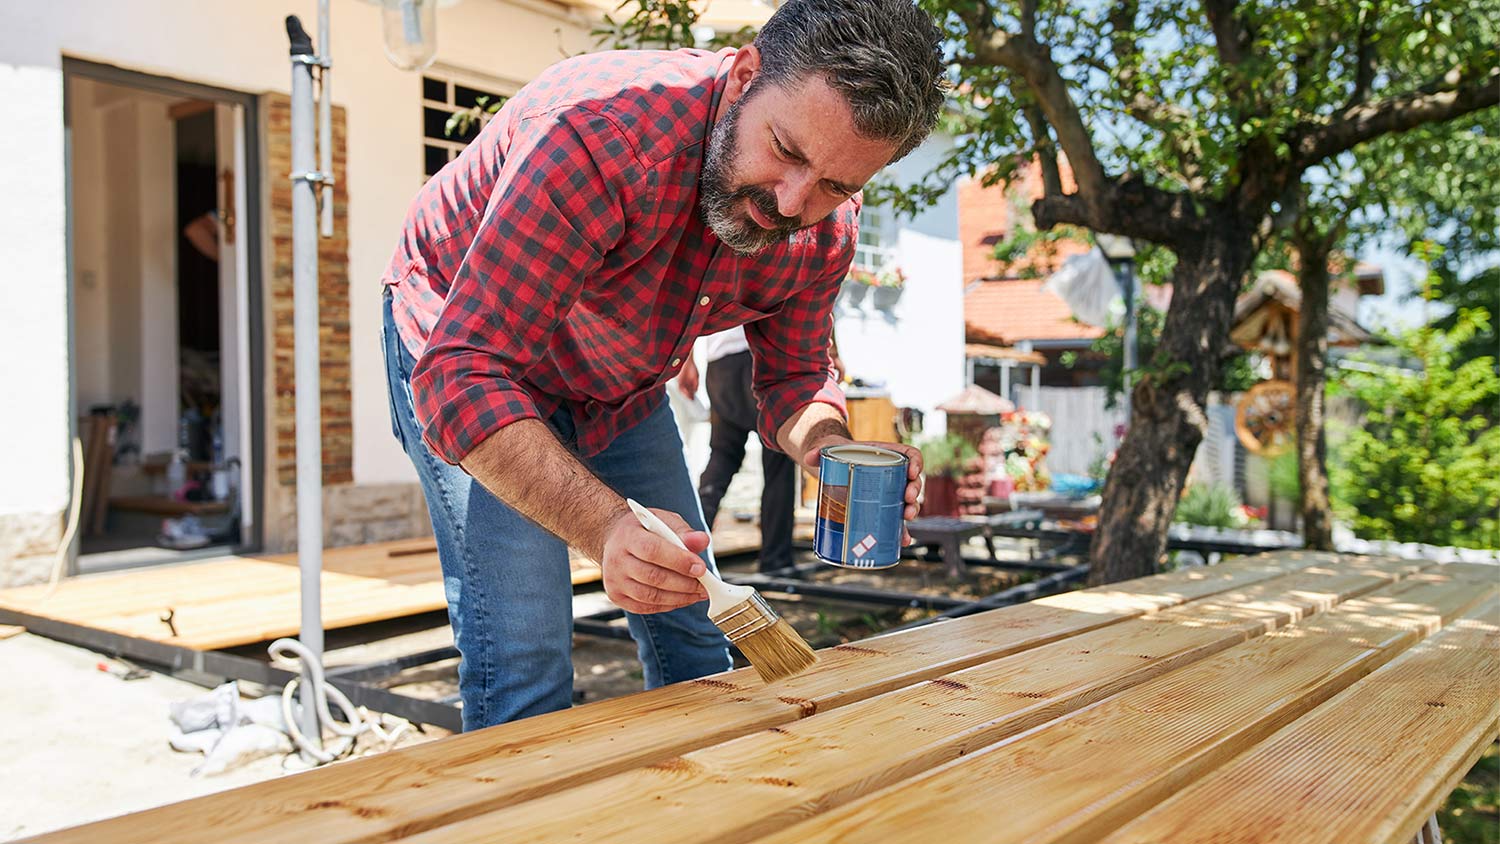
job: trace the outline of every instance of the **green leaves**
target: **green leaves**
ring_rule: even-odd
[[[1468,310],[1459,313],[1451,331],[1428,327],[1409,332],[1397,343],[1405,360],[1417,362],[1419,371],[1365,362],[1361,369],[1343,369],[1337,377],[1341,390],[1357,399],[1365,409],[1361,426],[1349,432],[1338,450],[1332,473],[1335,506],[1361,537],[1487,548],[1500,548],[1500,426],[1500,377],[1490,356],[1460,360],[1456,350],[1488,327],[1488,313]]]

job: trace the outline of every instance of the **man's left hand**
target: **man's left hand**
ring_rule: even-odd
[[[700,383],[700,374],[696,363],[690,354],[677,376],[677,388],[687,399],[694,399]]]
[[[907,472],[908,481],[904,495],[906,505],[903,511],[903,521],[908,521],[917,517],[922,484],[922,455],[919,449],[906,444],[871,441],[856,441],[840,436],[827,436],[807,445],[800,462],[815,474],[819,468],[821,451],[829,446],[848,445],[868,445],[896,451],[906,456],[908,461]],[[902,546],[910,545],[912,541],[903,524]]]

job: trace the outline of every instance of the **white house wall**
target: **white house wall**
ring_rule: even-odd
[[[936,237],[907,229],[899,233],[897,259],[907,278],[904,295],[889,313],[877,310],[870,304],[868,295],[861,310],[842,309],[835,320],[840,353],[849,374],[870,381],[883,381],[897,407],[915,407],[927,414],[927,433],[942,433],[942,414],[933,414],[935,407],[964,388],[964,364],[961,267],[961,249],[956,240]]]
[[[2,312],[25,315],[0,332],[0,372],[10,397],[0,415],[0,540],[0,560],[27,552],[50,551],[68,495],[69,399],[67,244],[62,60],[65,56],[252,93],[289,90],[290,71],[283,16],[297,13],[309,29],[316,28],[315,0],[275,2],[203,2],[199,0],[59,0],[55,2],[6,3],[0,11],[0,100],[7,108],[0,129],[0,238],[9,278],[0,288]],[[356,0],[332,0],[334,101],[347,109],[350,249],[354,477],[357,484],[415,481],[414,473],[390,433],[379,341],[379,276],[389,257],[405,208],[422,181],[421,75],[397,70],[384,59],[378,8]],[[521,84],[566,53],[591,47],[587,24],[541,3],[470,0],[438,12],[439,62]],[[18,533],[37,530],[51,534],[16,548]],[[91,373],[87,383],[97,387],[103,373]]]
[[[956,191],[950,190],[913,218],[897,221],[896,263],[907,277],[905,293],[889,314],[875,309],[868,294],[860,309],[851,309],[841,300],[835,326],[841,355],[851,374],[869,380],[883,380],[897,407],[914,407],[926,413],[926,433],[940,433],[944,430],[943,414],[933,412],[937,405],[961,391],[965,385],[962,258],[958,235],[958,211]],[[899,184],[914,184],[947,154],[952,140],[936,134],[892,168],[891,177]]]
[[[61,533],[57,518],[67,499],[69,367],[66,344],[68,313],[64,269],[66,261],[63,156],[62,86],[59,74],[44,67],[0,63],[0,103],[5,103],[6,117],[0,124],[0,250],[7,277],[0,285],[0,312],[13,316],[0,336],[0,382],[7,386],[0,421],[0,533],[0,558],[44,552],[54,547]],[[0,26],[0,39],[25,41],[10,27]]]

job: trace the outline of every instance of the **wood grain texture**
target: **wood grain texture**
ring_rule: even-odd
[[[1265,844],[1278,841],[1337,844],[1350,841],[1406,844],[1500,731],[1500,602],[1492,599],[1448,629],[1429,638],[1240,757],[1161,804],[1107,839],[1108,844],[1145,844],[1168,841],[1178,844]]]
[[[237,556],[193,563],[66,579],[50,596],[45,585],[0,590],[0,607],[68,623],[200,650],[210,650],[259,642],[297,633],[300,627],[300,577],[295,553],[260,557]],[[321,581],[323,621],[327,630],[447,609],[436,545],[429,539],[397,541],[325,550]],[[574,585],[599,580],[600,569],[581,557],[571,564]],[[160,618],[170,609],[177,635]]]
[[[993,660],[1183,603],[1272,580],[1315,565],[1338,563],[1338,555],[1293,551],[1249,558],[1071,593],[823,651],[817,669],[768,688],[746,669],[444,739],[348,764],[333,766],[54,834],[47,841],[197,842],[211,828],[218,844],[297,838],[327,842],[387,841],[667,759]]]
[[[761,840],[781,843],[861,840],[861,830],[878,829],[890,840],[929,839],[949,843],[994,840],[997,807],[1003,807],[1006,838],[1026,842],[1081,842],[1097,840],[1292,722],[1459,615],[1500,591],[1497,584],[1423,573],[1393,587],[1198,662],[917,777],[911,778]]]
[[[1386,585],[1410,570],[1410,565],[1386,563],[1349,568],[1316,568],[1215,598],[1093,631],[785,725],[404,839],[412,844],[442,842],[552,842],[572,838],[600,842],[740,842],[765,834],[1054,719],[1309,614]]]

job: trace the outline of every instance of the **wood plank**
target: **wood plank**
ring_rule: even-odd
[[[442,580],[441,566],[434,539],[426,538],[414,540],[400,540],[329,549],[324,550],[323,570],[369,577],[376,577],[408,585]],[[601,580],[601,571],[596,563],[570,550],[571,583],[576,586]],[[257,558],[290,566],[298,565],[297,554],[290,553]]]
[[[143,571],[69,579],[49,598],[41,587],[27,587],[0,593],[0,607],[107,631],[205,650],[249,643],[296,633],[300,624],[300,575],[294,567],[259,560],[241,558]],[[330,629],[443,609],[446,603],[440,578],[408,586],[381,579],[324,571],[321,580],[325,627]],[[175,612],[176,637],[160,618],[169,608]]]
[[[87,614],[117,614],[158,610],[174,605],[229,595],[270,594],[296,588],[299,581],[296,570],[248,560],[239,560],[76,577],[64,580],[49,598],[44,584],[0,591],[0,606],[51,618]]]
[[[300,580],[295,553],[260,558],[233,556],[189,564],[69,578],[50,595],[45,585],[0,590],[0,608],[116,633],[205,650],[246,644],[295,633],[300,627]],[[434,545],[429,538],[325,550],[322,581],[324,624],[330,629],[445,609],[441,571]],[[573,570],[574,584],[599,579],[599,569],[586,564]],[[172,609],[178,635],[159,619]]]
[[[300,628],[300,594],[291,590],[272,594],[174,607],[176,637],[160,619],[159,611],[97,618],[89,626],[200,650],[211,650],[296,634]],[[441,584],[428,584],[424,587],[399,586],[375,579],[355,578],[355,582],[339,581],[324,586],[321,598],[323,627],[332,629],[444,609],[447,605]]]
[[[376,842],[411,834],[545,794],[565,784],[580,784],[779,725],[916,683],[1183,603],[1272,580],[1315,565],[1339,562],[1339,555],[1296,551],[1243,558],[1213,567],[1191,569],[1049,598],[822,651],[817,669],[771,686],[763,685],[749,668],[406,748],[350,764],[337,765],[58,833],[48,841],[197,842],[205,829],[213,829],[218,844],[315,837],[325,842]]]
[[[1034,727],[1339,602],[1378,589],[1412,570],[1409,565],[1386,563],[1346,569],[1316,567],[1286,578],[1087,633],[755,734],[403,839],[409,842],[552,842],[571,838],[599,842],[742,842],[775,830]]]
[[[1500,602],[1492,599],[1452,627],[1428,639],[1224,767],[1160,805],[1105,840],[1110,844],[1149,844],[1170,840],[1174,844],[1294,841],[1304,844],[1359,842],[1408,843],[1500,731]]]
[[[996,807],[1003,807],[1006,836],[1021,842],[1093,842],[1290,723],[1467,610],[1500,592],[1500,584],[1423,573],[1395,586],[1381,596],[1355,600],[1283,631],[1272,633],[1146,683],[1110,699],[761,839],[779,844],[847,840],[875,828],[892,841],[920,837],[950,843],[993,840]]]

